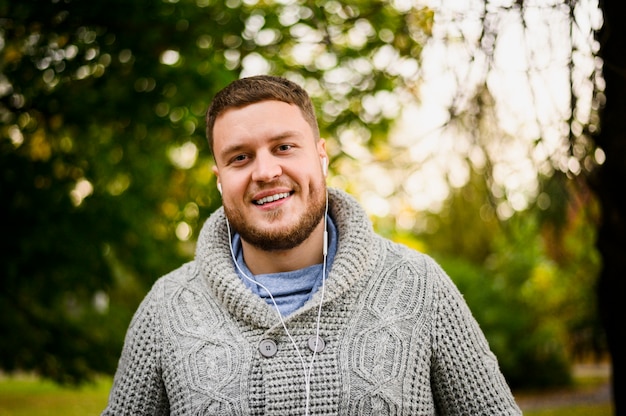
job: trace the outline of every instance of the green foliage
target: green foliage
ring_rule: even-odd
[[[494,206],[485,176],[478,172],[472,170],[470,180],[464,187],[452,191],[443,208],[435,214],[426,215],[430,232],[423,233],[422,237],[431,251],[438,253],[453,253],[462,257],[471,262],[478,264],[483,263],[494,250],[494,236],[502,232],[501,224],[496,215]],[[460,234],[459,230],[464,230]]]
[[[559,194],[564,202],[555,205],[551,214],[534,206],[502,222],[481,221],[479,213],[485,211],[478,199],[470,197],[459,198],[459,195],[474,195],[475,183],[470,183],[449,200],[449,205],[438,219],[437,233],[424,238],[429,249],[436,248],[433,252],[462,292],[484,331],[492,348],[498,357],[505,376],[513,387],[544,387],[566,385],[571,381],[570,369],[574,359],[584,359],[603,350],[603,342],[596,316],[594,282],[599,269],[598,255],[594,247],[593,221],[595,208],[592,201],[583,201],[590,196],[582,189],[568,187],[569,182],[563,182]],[[476,256],[483,248],[473,246],[477,242],[489,245],[488,256]],[[557,216],[558,222],[548,220],[551,216]],[[473,221],[467,220],[473,216],[477,219]],[[490,215],[486,220],[495,220]]]
[[[173,184],[177,171],[167,158],[167,147],[188,139],[187,132],[167,118],[156,116],[154,109],[174,87],[168,69],[158,63],[158,52],[172,42],[168,34],[176,21],[156,19],[152,30],[131,38],[126,31],[144,20],[150,8],[134,8],[126,2],[32,4],[21,2],[12,4],[2,27],[5,40],[3,73],[12,93],[2,96],[1,116],[5,124],[0,144],[2,164],[2,214],[10,221],[12,233],[3,233],[2,242],[2,333],[22,334],[18,337],[5,337],[0,344],[1,365],[5,370],[34,369],[60,382],[77,382],[101,372],[110,372],[115,368],[126,324],[142,295],[155,278],[182,262],[190,253],[178,253],[172,231],[178,218],[163,216],[163,202],[172,186],[187,186],[188,178]],[[148,92],[138,86],[144,78],[162,87]],[[133,291],[120,284],[119,279],[137,281]],[[147,53],[134,57],[132,52],[144,49]],[[200,89],[205,84],[194,80]],[[185,203],[174,199],[176,205]]]
[[[517,271],[523,275],[514,276],[510,268],[506,265],[500,273],[507,273],[506,276],[470,263],[460,258],[453,259],[443,258],[439,261],[462,292],[486,336],[492,349],[498,358],[501,368],[507,380],[513,388],[533,386],[551,386],[568,384],[570,367],[563,347],[562,338],[563,328],[557,325],[553,326],[543,321],[546,316],[537,314],[533,308],[519,297],[517,280],[524,278],[523,271]]]

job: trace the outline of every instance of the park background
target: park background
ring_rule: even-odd
[[[620,22],[609,24],[623,6],[589,1],[413,1],[113,0],[105,1],[51,0],[10,2],[0,0],[0,195],[3,222],[0,257],[0,368],[4,377],[31,377],[69,387],[108,381],[115,369],[127,327],[136,307],[156,279],[193,257],[195,240],[204,220],[221,204],[204,133],[204,115],[213,95],[235,78],[262,73],[286,76],[306,88],[313,98],[331,159],[329,185],[351,192],[367,209],[379,233],[436,257],[459,287],[483,329],[507,379],[514,391],[536,391],[573,386],[575,365],[607,364],[615,391],[623,391],[623,371],[617,343],[625,329],[617,321],[624,281],[626,152],[624,144],[624,36]]]

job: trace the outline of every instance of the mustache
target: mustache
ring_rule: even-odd
[[[277,187],[289,188],[293,191],[297,192],[301,189],[299,185],[291,181],[278,180],[272,182],[260,184],[255,184],[249,187],[246,191],[245,195],[247,199],[253,199],[253,196],[265,190]]]

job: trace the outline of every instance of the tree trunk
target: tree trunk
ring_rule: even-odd
[[[602,258],[603,265],[598,282],[598,300],[600,316],[604,327],[612,362],[612,384],[615,415],[626,415],[626,371],[624,367],[626,350],[626,326],[624,322],[625,308],[621,306],[626,300],[626,122],[626,27],[624,23],[625,7],[623,0],[599,0],[604,17],[604,24],[599,33],[600,48],[599,55],[604,61],[603,72],[606,83],[605,93],[606,102],[601,114],[601,128],[595,138],[596,144],[602,148],[606,155],[606,161],[598,167],[590,183],[599,198],[602,214],[596,244]]]

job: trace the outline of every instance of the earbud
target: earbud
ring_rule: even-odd
[[[220,182],[217,183],[217,188],[220,194],[222,194],[222,187]]]
[[[323,173],[325,177],[327,174],[327,161],[326,157],[322,157],[321,160]]]

